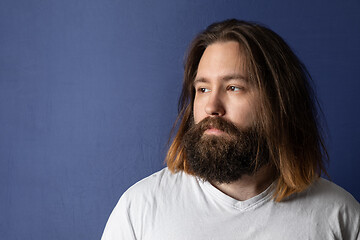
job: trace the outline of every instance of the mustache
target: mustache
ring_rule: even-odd
[[[191,128],[201,133],[203,133],[207,130],[213,128],[219,129],[220,130],[228,134],[233,135],[237,135],[241,132],[240,131],[233,123],[221,117],[206,117],[198,123],[193,125]]]

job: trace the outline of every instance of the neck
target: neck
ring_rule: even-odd
[[[243,175],[239,180],[229,183],[212,183],[213,187],[214,186],[227,195],[237,200],[242,201],[249,199],[259,194],[269,187],[275,179],[275,172],[272,166],[264,166],[258,170],[255,174],[251,175]]]

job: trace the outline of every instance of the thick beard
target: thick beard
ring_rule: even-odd
[[[220,117],[209,117],[194,125],[184,134],[182,142],[185,150],[186,158],[186,164],[191,173],[207,181],[215,183],[230,183],[240,179],[244,175],[252,175],[261,167],[268,163],[268,151],[266,146],[259,136],[258,132],[252,128],[245,130],[240,130],[233,124]],[[226,133],[219,136],[204,134],[204,131],[210,128],[216,128]]]

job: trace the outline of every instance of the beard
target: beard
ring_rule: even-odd
[[[260,137],[258,131],[253,128],[242,130],[239,129],[233,124],[220,117],[207,117],[197,124],[194,124],[184,135],[182,142],[186,156],[186,164],[190,172],[206,181],[217,183],[230,183],[240,179],[244,175],[252,175],[261,167],[265,165],[269,162],[268,149],[263,138]],[[215,128],[225,132],[220,135],[203,134],[209,128]]]

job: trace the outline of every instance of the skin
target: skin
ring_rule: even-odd
[[[237,42],[233,41],[213,43],[206,48],[200,61],[194,83],[194,87],[196,91],[194,102],[194,120],[196,124],[207,117],[221,117],[231,122],[240,129],[245,129],[251,127],[256,120],[256,109],[259,104],[258,99],[259,94],[256,88],[247,82],[247,74],[244,67],[245,63],[245,59]],[[273,182],[274,178],[273,170],[268,167],[263,167],[253,175],[245,175],[235,182],[228,184],[212,184],[222,192],[238,200],[245,200],[255,196],[262,192]],[[221,137],[226,137],[226,133],[214,128],[205,131],[204,134],[215,135]]]

